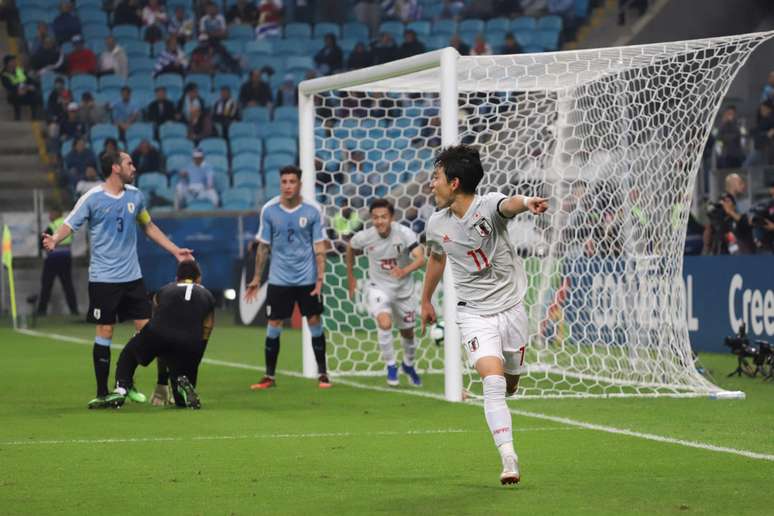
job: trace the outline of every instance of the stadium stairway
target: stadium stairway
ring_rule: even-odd
[[[48,174],[48,168],[44,160],[46,156],[41,131],[42,123],[29,120],[29,111],[25,106],[22,121],[14,121],[13,109],[7,101],[4,87],[0,91],[0,211],[31,211],[33,207],[33,188],[44,189],[47,200],[54,198],[53,175]],[[5,23],[0,25],[0,53],[18,53],[17,41],[8,35]]]

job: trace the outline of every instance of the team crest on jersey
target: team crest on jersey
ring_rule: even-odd
[[[135,210],[135,204],[131,202],[130,201],[127,205],[127,209],[130,214],[133,214]]]
[[[468,341],[468,347],[470,352],[475,352],[479,348],[479,344],[476,336],[474,338]]]
[[[93,318],[99,320],[101,315],[101,310],[98,308],[94,308],[93,311]]]
[[[490,223],[486,218],[482,218],[481,220],[474,225],[475,228],[482,237],[486,237],[492,234],[493,229]]]
[[[306,217],[300,217],[299,220],[299,226],[302,228],[304,228],[307,224],[308,221]]]

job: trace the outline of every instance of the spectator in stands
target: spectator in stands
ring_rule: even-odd
[[[144,40],[150,43],[154,43],[162,39],[164,33],[164,29],[168,20],[168,16],[164,7],[160,4],[159,0],[149,0],[147,5],[142,10],[142,24],[145,31]]]
[[[96,167],[96,160],[92,151],[88,148],[86,138],[80,135],[75,141],[69,153],[65,156],[64,163],[64,173],[63,182],[71,191],[75,189],[78,182],[85,177],[87,167]]]
[[[218,195],[214,187],[214,170],[204,159],[204,154],[201,149],[197,148],[193,150],[192,158],[192,162],[183,169],[179,171],[179,180],[176,187],[175,208],[179,209],[192,201],[201,199],[208,200],[217,207],[218,201]]]
[[[54,82],[54,86],[48,97],[46,105],[46,112],[48,121],[59,124],[66,118],[67,108],[72,99],[72,93],[66,88],[64,79],[58,76]],[[59,128],[57,126],[56,130],[58,135]]]
[[[55,38],[55,34],[54,36],[50,33],[48,25],[44,22],[38,22],[36,26],[36,33],[34,37],[27,41],[28,51],[33,54],[42,47],[44,43],[47,38]]]
[[[29,72],[25,71],[23,67],[19,65],[15,55],[9,54],[4,57],[4,64],[2,72],[2,81],[7,93],[7,100],[13,107],[15,120],[20,120],[21,116],[21,107],[25,105],[30,107],[32,119],[37,116],[37,109],[41,102],[39,90],[39,85],[30,77]]]
[[[79,19],[73,12],[73,4],[68,0],[63,0],[60,6],[60,14],[52,21],[52,29],[56,38],[58,43],[62,43],[70,40],[75,36],[81,33],[81,24]]]
[[[419,41],[415,31],[408,28],[404,33],[404,40],[398,51],[398,57],[401,58],[409,57],[415,55],[425,52],[425,47],[423,43]]]
[[[101,162],[103,157],[107,154],[115,154],[119,152],[117,140],[111,137],[104,139],[103,148],[98,157]]]
[[[30,58],[30,68],[39,75],[51,71],[55,71],[60,68],[64,60],[63,51],[57,47],[55,40],[51,37],[47,37],[39,48],[34,52]]]
[[[449,45],[457,50],[460,55],[470,55],[470,47],[464,42],[463,42],[458,34],[453,34],[450,39]]]
[[[162,169],[162,160],[161,153],[151,144],[149,140],[144,138],[134,150],[131,154],[132,160],[136,170],[136,174],[139,175],[150,172],[160,172]]]
[[[769,197],[761,202],[755,207],[751,221],[755,227],[756,238],[758,247],[761,252],[770,253],[774,253],[774,182],[770,182],[768,186]]]
[[[465,6],[463,1],[459,0],[443,0],[443,3],[439,13],[437,19],[453,19],[455,20],[459,18]]]
[[[376,33],[381,22],[382,11],[380,4],[380,0],[356,0],[354,7],[355,18],[360,22],[368,26],[369,31],[372,35]]]
[[[505,55],[519,54],[523,51],[512,33],[508,32],[505,36],[504,41],[499,53]]]
[[[187,15],[185,8],[181,5],[177,5],[175,8],[174,15],[170,20],[167,27],[168,33],[176,38],[178,43],[182,45],[192,37],[194,32],[195,23],[193,18]]]
[[[84,45],[84,39],[79,35],[72,37],[72,42],[74,47],[73,51],[67,55],[66,61],[67,65],[67,73],[72,76],[78,74],[96,74],[97,68],[97,61],[96,56],[93,51]]]
[[[347,63],[347,69],[353,70],[371,66],[373,62],[373,57],[366,47],[365,43],[358,42],[353,49],[349,56]]]
[[[188,73],[197,73],[211,75],[217,70],[217,60],[214,49],[209,42],[209,36],[204,33],[200,33],[198,37],[199,42],[197,46],[192,52],[190,60]]]
[[[203,139],[214,136],[214,131],[210,115],[197,105],[191,105],[189,113],[187,127],[187,135],[188,139],[192,140],[197,144]]]
[[[116,6],[113,15],[113,25],[133,25],[139,27],[142,25],[142,11],[139,0],[120,0]]]
[[[111,107],[112,121],[119,129],[121,138],[125,139],[125,132],[131,125],[137,121],[141,114],[141,109],[131,97],[131,88],[125,86],[121,88],[121,99],[115,102]]]
[[[220,89],[220,94],[219,98],[214,104],[212,108],[212,120],[221,136],[227,137],[230,124],[238,119],[238,106],[237,102],[231,95],[230,86],[224,85]]]
[[[470,51],[470,55],[475,56],[485,56],[492,55],[492,50],[490,46],[487,42],[483,34],[478,34],[474,44]]]
[[[283,79],[283,81],[277,91],[276,98],[276,106],[298,106],[298,90],[295,84],[293,74],[286,74]]]
[[[271,108],[273,99],[271,90],[269,86],[263,79],[264,71],[254,70],[250,74],[250,79],[243,84],[240,90],[239,101],[242,108],[249,106],[263,106]]]
[[[147,106],[146,113],[146,120],[153,123],[154,127],[155,138],[159,140],[158,127],[168,121],[173,121],[177,119],[177,111],[173,102],[167,98],[166,92],[166,88],[162,86],[155,87],[155,99]]]
[[[104,104],[96,102],[93,96],[90,92],[84,92],[81,97],[81,103],[79,107],[79,120],[89,128],[96,124],[108,122],[108,114]]]
[[[179,118],[186,122],[190,119],[190,114],[193,109],[197,108],[201,111],[204,111],[205,107],[204,101],[199,94],[198,86],[192,82],[185,85],[184,94],[177,105],[177,114]]]
[[[725,179],[725,191],[720,197],[718,203],[712,203],[708,211],[710,223],[705,234],[705,253],[710,254],[751,254],[755,252],[755,246],[749,217],[738,210],[738,197],[747,191],[746,183],[737,173],[731,173]]]
[[[281,36],[282,16],[282,3],[274,0],[261,0],[258,9],[258,20],[255,31],[257,39],[262,39],[268,37]]]
[[[254,26],[258,20],[258,11],[253,1],[237,0],[235,4],[231,6],[226,15],[226,19],[229,24],[245,24]]]
[[[105,49],[100,54],[98,66],[98,71],[99,75],[114,74],[124,79],[128,78],[128,59],[125,51],[116,41],[114,37],[111,35],[105,38]]]
[[[398,54],[398,48],[391,34],[386,32],[380,34],[379,39],[373,42],[371,47],[371,51],[374,60],[373,63],[378,65],[395,60]]]
[[[85,170],[84,177],[78,181],[75,187],[75,192],[77,198],[83,195],[96,186],[103,183],[98,176],[95,166],[88,166]]]
[[[159,54],[154,67],[154,77],[164,73],[171,73],[184,74],[188,65],[188,61],[184,52],[180,47],[177,37],[171,35],[167,38],[165,50]]]
[[[341,49],[338,45],[334,33],[329,33],[324,36],[324,47],[318,51],[314,57],[314,61],[318,71],[321,75],[327,75],[338,72],[343,67],[343,54]]]
[[[417,0],[384,0],[382,3],[383,13],[385,17],[407,23],[421,19],[421,9],[418,5]]]
[[[753,166],[768,165],[774,163],[774,106],[771,101],[764,101],[759,106],[756,118],[756,124],[752,131],[753,143],[753,150],[744,163],[745,167]]]
[[[767,83],[764,85],[761,96],[761,102],[770,101],[774,102],[774,71],[770,71],[767,78]]]
[[[717,159],[717,168],[733,168],[741,166],[745,157],[741,142],[742,136],[740,127],[738,121],[735,106],[728,106],[723,112],[720,124],[717,130],[717,140],[722,143],[722,149],[720,154]]]
[[[209,2],[206,7],[206,14],[199,20],[199,35],[206,34],[210,39],[219,40],[224,39],[227,34],[227,27],[225,19],[219,12],[218,6],[213,2]]]

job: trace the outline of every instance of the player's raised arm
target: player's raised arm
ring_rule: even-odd
[[[534,214],[540,214],[546,211],[548,207],[548,199],[540,197],[528,197],[520,195],[516,195],[501,200],[498,206],[499,213],[506,218],[511,218],[518,214],[526,211],[530,211]]]
[[[421,300],[421,318],[422,322],[420,334],[424,336],[426,325],[436,322],[436,316],[434,308],[432,304],[432,297],[442,277],[446,262],[446,254],[431,251],[430,256],[427,262],[427,268],[424,281]]]

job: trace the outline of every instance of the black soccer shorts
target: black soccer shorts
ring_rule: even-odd
[[[310,294],[314,289],[316,285],[288,286],[282,286],[269,284],[267,290],[266,312],[268,320],[283,320],[291,317],[295,303],[298,303],[302,316],[320,315],[323,311],[322,295],[312,296]]]
[[[135,320],[150,319],[152,312],[152,307],[142,279],[129,282],[116,283],[90,282],[88,287],[89,297],[89,307],[86,320],[93,323],[105,325],[110,325],[128,320]]]

